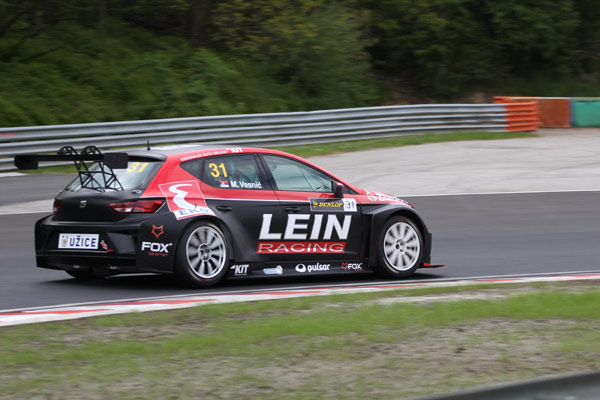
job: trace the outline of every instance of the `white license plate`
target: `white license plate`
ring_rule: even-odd
[[[97,249],[99,240],[99,234],[88,234],[66,233],[59,234],[58,247],[60,249]]]

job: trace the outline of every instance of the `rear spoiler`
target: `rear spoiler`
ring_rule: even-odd
[[[26,154],[14,156],[14,165],[19,169],[37,169],[40,161],[73,161],[77,169],[81,187],[95,190],[104,191],[108,189],[115,190],[123,190],[122,186],[114,172],[113,169],[122,169],[128,167],[128,154],[123,152],[113,153],[102,153],[96,146],[87,146],[79,154],[72,146],[64,146],[54,155]],[[99,164],[99,168],[90,169],[93,163]]]
[[[102,153],[98,150],[95,152],[90,152],[86,153],[85,150],[93,146],[87,146],[79,155],[73,148],[73,152],[64,151],[65,147],[61,148],[56,155],[28,154],[16,155],[14,158],[14,165],[19,169],[23,170],[38,169],[40,160],[42,162],[71,161],[77,163],[92,161],[102,162],[106,166],[112,169],[127,168],[128,162],[128,154],[123,152],[107,153]]]

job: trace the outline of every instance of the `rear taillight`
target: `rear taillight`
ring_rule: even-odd
[[[62,208],[63,204],[62,202],[58,200],[54,200],[53,207],[53,213],[55,214]]]
[[[164,201],[162,200],[139,200],[135,201],[118,203],[114,203],[108,204],[112,209],[120,213],[154,213],[163,205]]]

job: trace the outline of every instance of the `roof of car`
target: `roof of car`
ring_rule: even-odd
[[[181,144],[151,147],[148,149],[140,148],[127,151],[128,155],[136,157],[144,157],[164,160],[165,158],[175,156],[189,156],[193,158],[215,155],[219,155],[250,152],[270,152],[279,153],[278,151],[260,148],[244,147],[232,145],[218,145],[190,143],[186,144]]]
[[[140,156],[149,155],[161,155],[166,156],[194,152],[201,152],[211,150],[217,150],[232,146],[215,145],[192,143],[188,143],[186,144],[179,144],[159,146],[151,146],[148,148],[140,148],[127,151],[130,155]]]

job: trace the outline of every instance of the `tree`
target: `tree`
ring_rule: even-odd
[[[214,44],[227,50],[233,58],[244,57],[264,64],[284,82],[291,84],[303,95],[310,99],[308,108],[323,108],[373,104],[377,98],[370,70],[369,59],[365,49],[368,43],[363,36],[363,25],[364,15],[339,2],[323,0],[258,0],[251,2],[240,0],[225,0],[217,4],[212,18],[215,26]]]
[[[571,0],[565,0],[553,3],[550,7],[546,1],[540,0],[505,0],[501,1],[488,1],[482,2],[489,17],[489,24],[493,40],[498,48],[510,70],[521,75],[526,75],[536,73],[540,71],[551,71],[567,73],[572,70],[571,62],[576,48],[575,33],[579,22],[579,18]]]
[[[486,27],[479,14],[479,7],[471,0],[364,0],[360,3],[371,11],[371,20],[370,25],[373,38],[373,44],[370,49],[378,68],[386,72],[400,76],[410,86],[418,87],[431,95],[454,96],[471,82],[488,78],[493,66],[495,46],[490,41],[486,31]]]

